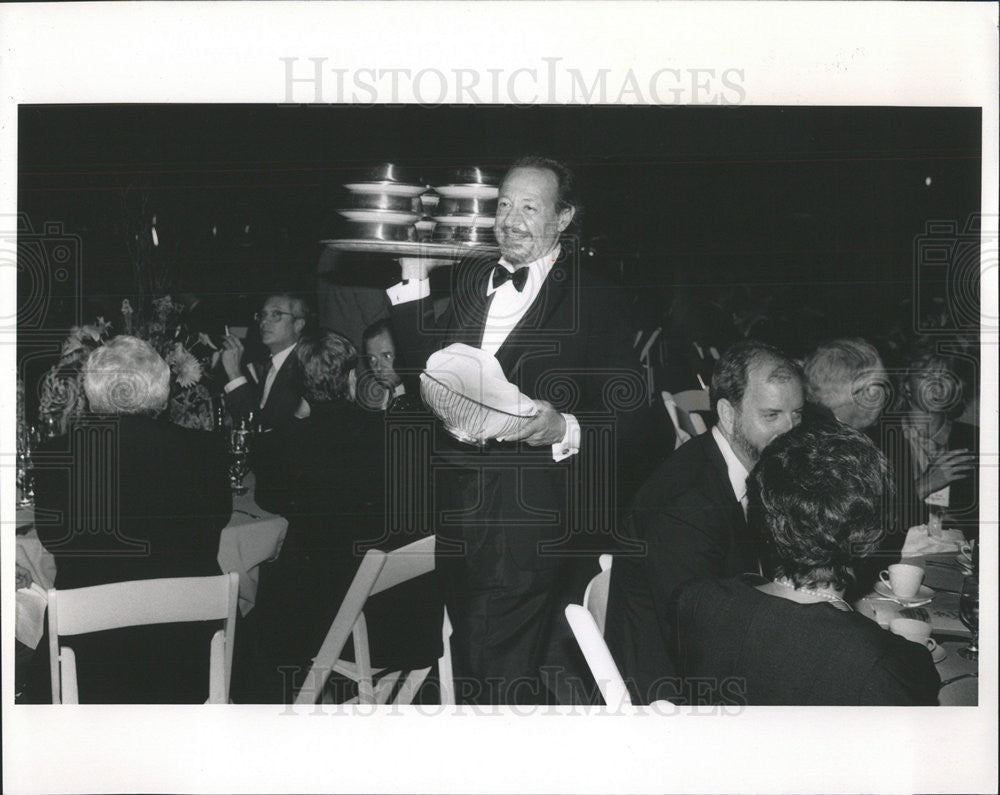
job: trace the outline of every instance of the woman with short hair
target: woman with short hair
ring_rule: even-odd
[[[886,457],[861,433],[843,424],[800,425],[767,446],[748,480],[752,522],[760,523],[776,569],[774,581],[740,578],[696,582],[681,589],[676,602],[676,658],[691,702],[703,704],[792,705],[899,705],[936,703],[939,678],[927,648],[892,634],[852,610],[843,593],[853,580],[853,564],[873,552],[882,533],[882,499],[890,487]]]
[[[51,440],[39,449],[37,459],[51,464],[35,468],[37,517],[53,517],[36,523],[38,537],[57,560],[56,588],[63,589],[142,579],[220,575],[217,559],[220,534],[231,518],[232,503],[224,444],[218,434],[179,427],[161,415],[170,395],[170,367],[147,341],[121,334],[91,352],[83,366],[83,384],[91,413],[77,420],[67,436]],[[212,633],[192,624],[132,628],[75,637],[66,644],[76,649],[81,703],[200,703],[207,698],[208,643]]]

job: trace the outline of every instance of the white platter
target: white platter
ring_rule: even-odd
[[[453,185],[437,186],[433,189],[442,197],[447,198],[470,198],[497,199],[499,190],[496,186],[476,184],[469,185]]]
[[[361,253],[377,253],[398,256],[455,260],[461,259],[474,252],[486,256],[499,256],[499,247],[480,244],[419,242],[413,241],[386,241],[355,239],[332,239],[319,241],[321,244],[338,251]]]
[[[415,197],[420,195],[427,191],[427,186],[403,183],[383,182],[368,182],[366,183],[354,183],[343,185],[348,190],[357,193],[377,193],[395,196]]]

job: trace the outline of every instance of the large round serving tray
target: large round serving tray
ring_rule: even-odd
[[[321,244],[335,250],[349,252],[378,253],[399,256],[456,260],[464,258],[473,252],[489,255],[499,255],[499,248],[495,246],[476,244],[419,242],[415,241],[389,241],[354,239],[333,239],[320,241]]]

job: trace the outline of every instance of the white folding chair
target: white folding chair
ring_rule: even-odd
[[[403,672],[397,671],[382,676],[376,686],[374,676],[384,673],[385,669],[372,669],[366,620],[363,611],[367,598],[434,570],[434,535],[388,553],[374,549],[368,550],[316,656],[304,683],[295,700],[296,705],[311,705],[321,699],[328,676],[334,671],[358,683],[358,696],[349,703],[382,704],[387,702]],[[450,641],[451,629],[447,611],[443,612],[442,635],[444,650],[438,666],[442,704],[454,704],[454,691],[451,668]],[[430,671],[428,667],[410,672],[399,688],[394,703],[409,705]],[[354,663],[339,658],[349,637],[353,637]]]
[[[630,705],[631,701],[623,679],[603,638],[605,626],[612,561],[612,555],[605,554],[598,557],[601,571],[590,580],[584,593],[583,605],[568,604],[564,613],[606,704],[611,706]]]
[[[604,639],[612,562],[612,555],[603,554],[599,559],[601,571],[590,580],[585,591],[582,605],[568,604],[565,609],[565,615],[606,705],[611,706],[632,705],[627,687]],[[671,705],[667,700],[656,701],[652,706],[659,708]]]
[[[211,641],[208,703],[227,703],[230,684],[239,580],[236,572],[217,576],[154,579],[130,581],[66,590],[49,589],[47,593],[51,687],[53,704],[79,704],[75,655],[71,647],[60,645],[58,638],[118,628],[179,622],[191,622],[225,619],[225,627],[216,632]]]
[[[702,411],[706,412],[710,411],[709,393],[705,390],[690,390],[674,394],[664,391],[660,393],[665,407],[674,425],[676,433],[675,449],[692,437],[707,432],[707,425],[698,412]]]
[[[590,580],[584,593],[583,606],[591,613],[600,632],[603,636],[605,629],[607,608],[612,562],[612,556],[608,554],[603,554],[598,557],[601,571]]]
[[[632,704],[628,691],[620,672],[608,648],[592,612],[580,605],[568,604],[563,611],[606,705],[615,707],[623,705],[628,706]]]

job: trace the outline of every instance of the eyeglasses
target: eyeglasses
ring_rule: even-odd
[[[290,312],[274,309],[255,313],[254,317],[255,321],[259,323],[265,320],[272,322],[280,322],[281,316],[286,315],[291,317],[294,319],[305,319],[300,316],[297,316]]]

